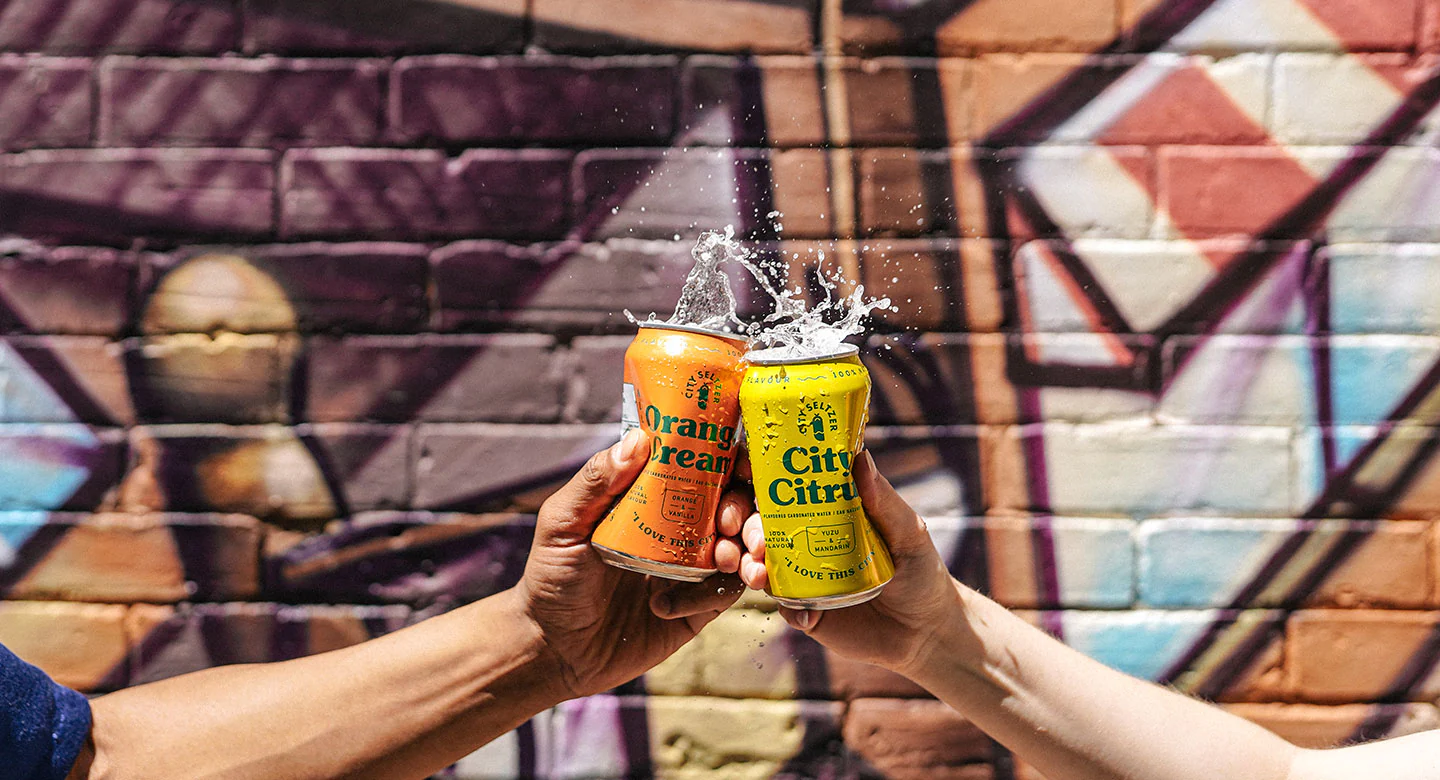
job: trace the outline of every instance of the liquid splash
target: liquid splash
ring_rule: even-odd
[[[635,325],[658,324],[682,325],[717,331],[735,331],[744,334],[746,327],[737,314],[737,306],[728,275],[719,267],[726,262],[736,262],[737,253],[743,255],[743,250],[735,239],[733,226],[727,226],[724,231],[707,231],[701,234],[690,252],[695,264],[688,273],[673,315],[663,322],[652,312],[643,322],[627,309],[623,313]]]
[[[839,269],[825,269],[825,254],[819,252],[819,270],[814,277],[824,297],[810,306],[803,288],[773,281],[790,278],[788,261],[781,260],[785,267],[768,269],[735,237],[733,225],[722,230],[702,232],[691,254],[696,264],[688,275],[674,314],[664,323],[749,334],[751,359],[803,360],[831,356],[841,352],[846,339],[864,332],[865,319],[877,310],[897,311],[889,298],[866,299],[864,286],[857,283],[851,292],[841,295],[840,288],[848,283]],[[729,275],[720,267],[729,262],[744,268],[772,303],[772,311],[759,322],[748,326],[737,316],[737,306]],[[636,325],[660,322],[654,313],[643,323],[626,309],[625,314]],[[778,211],[768,216],[778,221]]]
[[[738,260],[771,299],[773,310],[750,330],[751,346],[749,358],[753,360],[803,360],[833,356],[843,352],[846,339],[864,332],[865,319],[877,310],[897,311],[889,298],[866,299],[864,286],[856,283],[850,293],[842,295],[839,291],[847,282],[840,269],[825,269],[825,255],[822,250],[818,255],[818,269],[814,277],[824,296],[812,306],[808,305],[804,289],[798,285],[793,288],[773,284],[769,273],[745,253]],[[789,278],[788,263],[780,278]]]
[[[695,265],[688,274],[673,316],[667,322],[671,324],[686,325],[722,331],[731,325],[744,328],[736,313],[737,306],[728,275],[720,267],[721,263],[732,259],[736,252],[743,252],[734,236],[733,226],[727,226],[724,232],[708,231],[701,234],[691,252]]]

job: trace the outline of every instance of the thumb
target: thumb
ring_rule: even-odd
[[[866,449],[856,461],[855,478],[865,512],[878,529],[894,556],[908,557],[923,553],[933,548],[933,544],[923,520],[900,496],[891,484],[877,469],[870,453]]]
[[[643,431],[636,429],[628,432],[620,442],[592,456],[574,477],[546,500],[540,510],[537,525],[537,536],[550,538],[563,537],[585,538],[609,508],[614,499],[629,488],[646,462],[644,442],[647,438]]]

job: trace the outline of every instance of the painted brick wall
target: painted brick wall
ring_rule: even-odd
[[[641,313],[673,307],[696,233],[731,223],[762,253],[789,257],[798,282],[824,257],[900,307],[878,321],[866,355],[876,381],[871,447],[929,524],[954,573],[1105,663],[1201,695],[1309,746],[1440,727],[1440,248],[1440,0],[403,0],[12,0],[0,15],[0,640],[73,687],[103,692],[216,664],[283,659],[353,643],[506,587],[519,576],[538,502],[590,452],[614,439],[626,307]],[[1032,778],[1037,775],[907,681],[832,656],[782,623],[755,593],[641,682],[546,713],[452,769],[453,778]]]

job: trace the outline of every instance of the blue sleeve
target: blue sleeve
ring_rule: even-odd
[[[91,723],[90,703],[80,694],[56,684],[41,670],[23,661],[0,645],[0,707],[0,767],[6,768],[2,775],[8,780],[65,780],[88,736]]]

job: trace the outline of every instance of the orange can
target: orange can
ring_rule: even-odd
[[[624,432],[641,427],[650,437],[650,457],[640,476],[595,531],[591,545],[606,562],[620,568],[670,579],[699,582],[715,572],[714,550],[716,516],[720,498],[734,468],[740,421],[738,392],[744,373],[745,338],[732,334],[679,325],[645,323],[625,354],[622,417]]]

